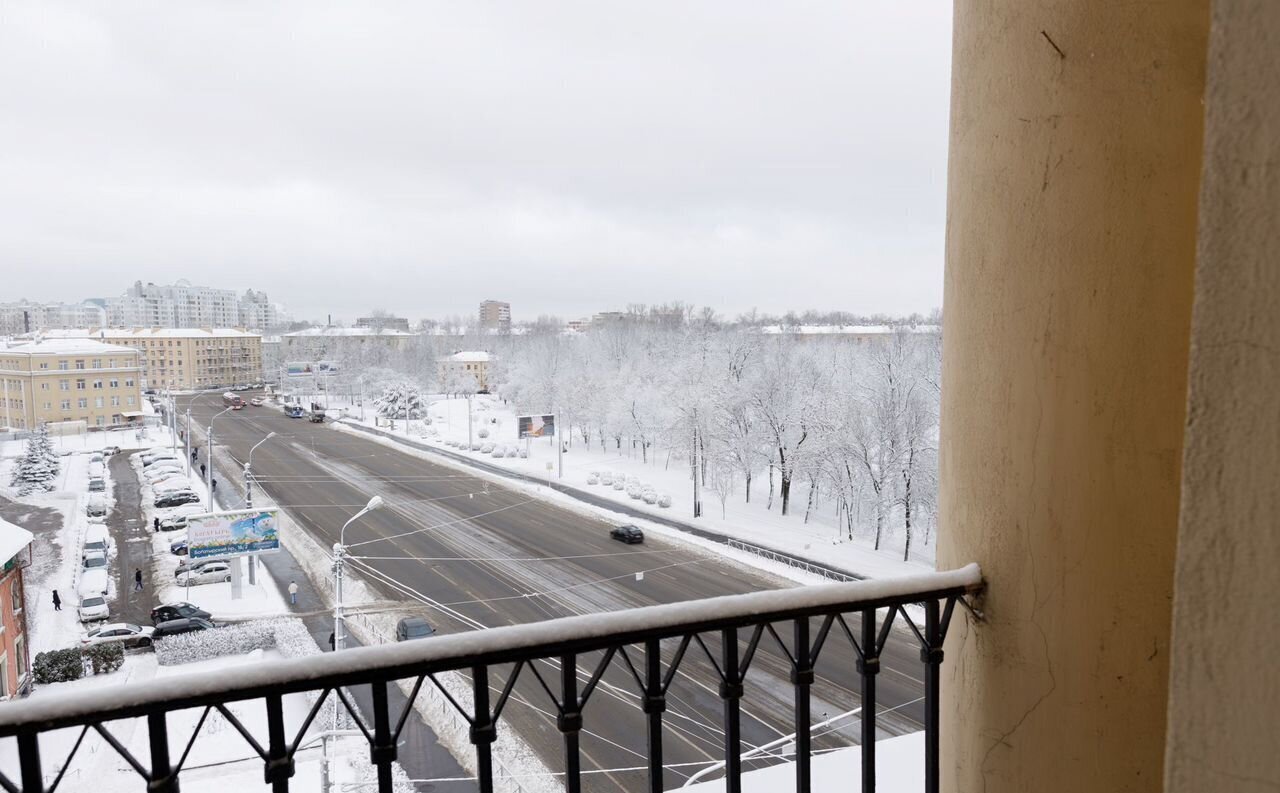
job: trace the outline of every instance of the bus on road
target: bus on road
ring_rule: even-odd
[[[228,406],[235,410],[243,409],[244,405],[243,399],[237,394],[230,392],[225,392],[222,397],[224,405]]]

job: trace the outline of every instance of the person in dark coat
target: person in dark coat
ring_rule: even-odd
[[[59,595],[56,589],[52,591],[52,598],[54,606],[55,611],[61,611],[61,600]]]
[[[154,528],[155,533],[160,531],[160,520],[158,516],[153,518]]]
[[[142,591],[143,587],[143,577],[141,569],[136,569],[134,578],[135,582],[135,591]]]
[[[205,476],[206,472],[206,465],[202,463],[201,465],[200,463],[201,477]]]

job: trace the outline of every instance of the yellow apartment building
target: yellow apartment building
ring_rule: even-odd
[[[101,341],[134,348],[141,353],[146,388],[190,390],[226,387],[260,381],[263,377],[261,336],[244,330],[227,328],[144,328],[104,329],[69,331],[49,331],[45,337],[65,337],[75,334]]]
[[[20,344],[0,350],[0,423],[15,430],[33,429],[43,423],[82,421],[89,427],[120,426],[142,417],[141,396],[142,369],[140,353],[133,349],[86,339],[55,339]]]

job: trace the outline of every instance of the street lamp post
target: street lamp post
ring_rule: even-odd
[[[252,508],[252,480],[251,465],[253,452],[261,445],[276,435],[275,431],[271,431],[250,449],[243,471],[243,476],[245,484],[245,508]],[[248,577],[250,586],[256,586],[256,557],[251,555],[248,558]]]
[[[382,497],[374,495],[369,501],[367,505],[345,522],[340,530],[339,541],[333,545],[335,584],[334,626],[334,651],[344,649],[343,586],[346,548],[345,543],[345,531],[348,526],[366,514],[383,506]]]
[[[213,424],[214,420],[224,414],[231,411],[233,407],[228,407],[211,417],[208,427],[206,438],[208,465],[206,469],[206,484],[208,496],[208,501],[207,506],[210,513],[214,511],[213,499],[212,478],[214,462],[213,449],[214,451],[214,441]]]

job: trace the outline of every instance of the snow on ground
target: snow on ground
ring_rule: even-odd
[[[768,483],[763,475],[753,482],[753,502],[745,503],[741,492],[732,495],[723,507],[712,492],[703,492],[703,518],[693,520],[691,482],[684,461],[671,460],[662,452],[650,455],[648,461],[617,451],[602,452],[598,445],[588,449],[578,437],[563,456],[564,476],[560,482],[632,507],[801,557],[814,559],[870,577],[909,575],[933,569],[933,545],[926,546],[908,563],[902,561],[901,539],[895,537],[880,551],[873,550],[867,539],[859,537],[852,541],[842,538],[830,502],[814,509],[807,524],[804,519],[808,490],[801,482],[793,485],[792,515],[780,516],[776,500],[773,510],[766,509]],[[447,441],[468,442],[466,399],[435,398],[429,406],[430,426],[415,420],[407,434],[403,420],[396,421],[393,434],[418,440],[526,475],[554,477],[558,463],[554,440],[517,441],[515,413],[497,397],[480,395],[473,398],[472,442],[527,450],[528,458],[501,456],[447,446]],[[672,497],[669,509],[646,503],[608,485],[587,485],[591,473],[637,478],[660,494]],[[353,423],[376,426],[372,401],[366,399],[363,422],[360,409],[336,397],[330,401],[329,415]],[[488,432],[488,438],[478,436],[482,429]],[[384,419],[380,430],[389,431]]]
[[[924,789],[924,732],[917,732],[879,741],[876,745],[876,789],[882,793],[917,793]],[[811,762],[811,788],[814,793],[835,793],[852,789],[861,774],[861,748],[855,746],[813,756]],[[793,763],[787,762],[742,774],[742,793],[767,793],[795,789],[795,768]],[[720,793],[725,790],[724,779],[693,783],[679,790],[690,793]]]

